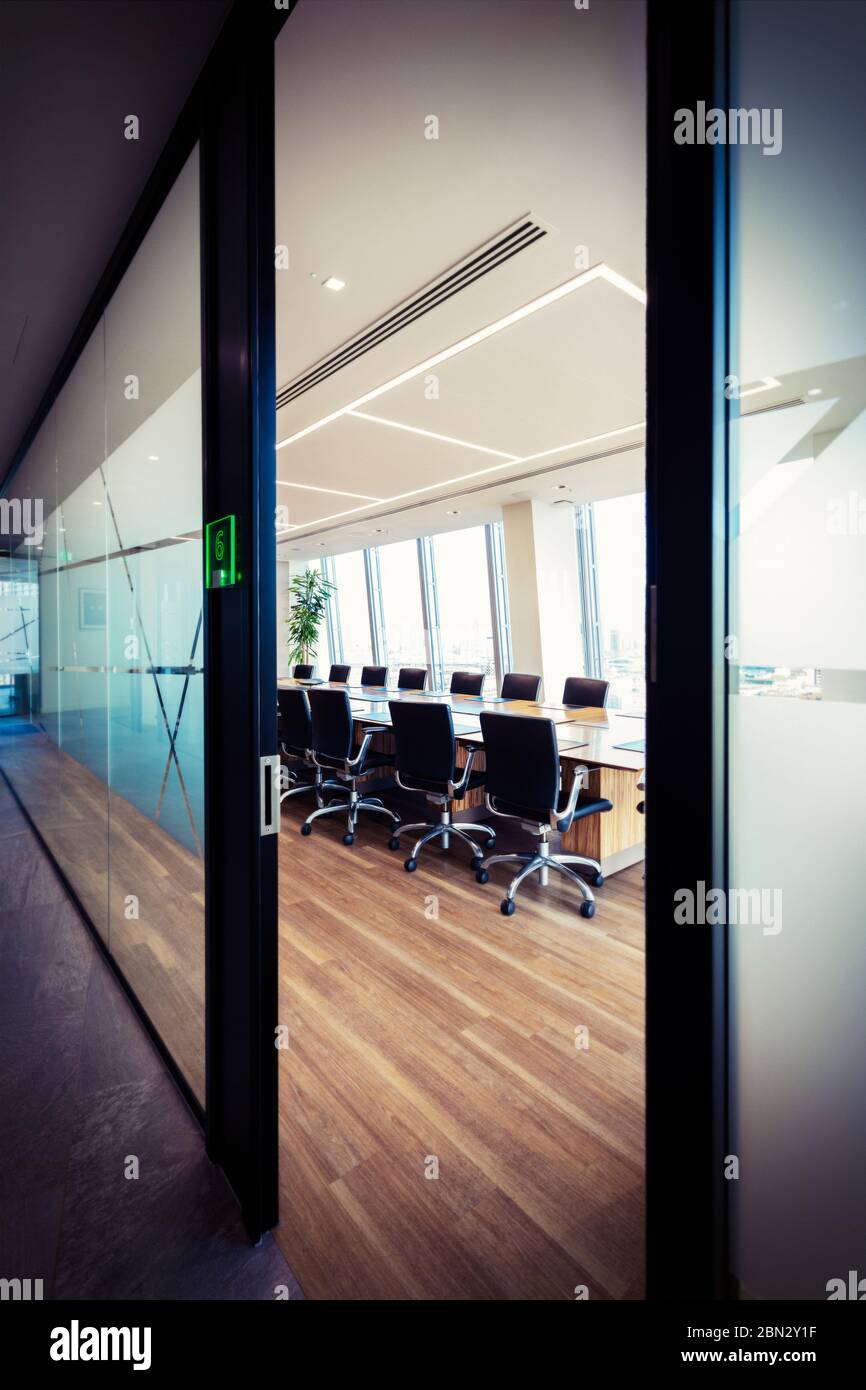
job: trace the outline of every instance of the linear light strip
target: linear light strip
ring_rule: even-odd
[[[451,486],[497,471],[515,464],[520,464],[566,450],[577,448],[644,428],[646,422],[642,421],[560,446],[556,448],[522,458],[511,458],[502,463],[459,476],[438,481],[382,500],[387,505],[440,488],[444,485]],[[321,527],[324,523],[367,510],[369,505],[356,507],[319,518],[308,524],[310,530]],[[309,529],[305,526],[294,529]]]
[[[367,494],[358,494],[341,489],[321,487],[277,479],[278,485],[316,492],[334,494],[372,502],[386,500]]]
[[[371,421],[379,424],[443,442],[455,445],[511,461],[518,461],[518,456],[443,434],[412,426],[386,418],[355,410],[345,412],[353,418]]]
[[[642,304],[646,305],[646,292],[601,262],[500,319],[439,352],[276,444],[276,450],[281,449],[314,432],[326,425],[435,367],[542,309],[600,278],[605,280]]]

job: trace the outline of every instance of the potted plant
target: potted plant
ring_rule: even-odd
[[[290,609],[286,622],[288,626],[288,666],[312,663],[315,659],[321,622],[325,614],[326,606],[335,587],[318,569],[309,568],[295,576],[289,585]]]

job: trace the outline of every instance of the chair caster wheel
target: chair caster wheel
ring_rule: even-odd
[[[302,835],[307,836],[312,833],[312,826],[308,824],[304,823],[300,829]]]
[[[343,844],[348,846],[353,844],[355,838],[353,833],[349,832],[343,836]]]
[[[590,901],[582,902],[579,910],[581,915],[586,918],[590,918],[594,916],[595,912],[595,903]]]
[[[470,866],[471,871],[477,876],[481,871],[481,866],[483,862],[483,856],[477,855],[472,858]]]
[[[475,873],[476,881],[480,884],[486,884],[489,880],[489,876],[488,871],[482,868],[478,868]]]
[[[595,874],[591,881],[593,886],[597,888],[603,886],[605,880],[603,874],[600,872]]]
[[[414,872],[417,867],[417,860],[411,856],[404,861],[404,867],[407,872]]]
[[[388,842],[388,848],[393,851],[398,850],[400,846],[400,839],[395,835],[390,838]]]
[[[505,916],[510,916],[514,914],[516,909],[516,904],[513,899],[505,898],[500,902],[500,912]]]

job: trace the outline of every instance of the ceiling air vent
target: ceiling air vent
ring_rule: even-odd
[[[527,214],[406,301],[389,312],[354,338],[285,386],[277,393],[276,406],[280,409],[443,303],[511,258],[548,234],[549,229],[531,215]]]

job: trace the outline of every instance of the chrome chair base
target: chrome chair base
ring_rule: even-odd
[[[289,770],[288,775],[292,780],[292,785],[280,794],[280,805],[289,798],[311,792],[315,794],[316,803],[319,808],[323,806],[323,792],[327,790],[334,790],[340,792],[348,792],[344,784],[334,781],[324,781],[320,770],[316,769],[316,775],[313,781],[307,782],[300,779],[297,773]]]
[[[309,815],[301,827],[301,834],[308,835],[312,832],[312,823],[320,817],[344,813],[347,817],[347,830],[343,837],[343,843],[350,846],[353,842],[359,814],[366,811],[381,814],[389,818],[396,829],[401,823],[400,816],[386,807],[379,797],[361,797],[353,786],[337,783],[323,783],[323,788],[337,786],[340,791],[348,794],[348,800],[344,801],[333,800],[325,806],[321,806]]]
[[[492,849],[496,841],[496,834],[492,828],[480,823],[470,822],[454,823],[450,810],[442,810],[439,823],[415,823],[401,827],[399,835],[422,833],[415,843],[410,855],[404,862],[404,866],[408,873],[416,870],[419,853],[423,847],[441,837],[443,851],[450,847],[450,841],[452,834],[469,846],[472,853],[471,867],[476,870],[482,862],[481,848],[471,839],[472,832],[488,836],[487,848]],[[396,851],[400,846],[400,839],[396,834],[389,842],[389,848]]]
[[[590,858],[572,854],[551,855],[548,841],[544,838],[533,853],[516,853],[487,856],[477,868],[476,878],[479,883],[486,883],[489,878],[489,868],[495,864],[506,863],[521,864],[521,869],[511,880],[505,897],[500,904],[500,911],[507,916],[513,915],[516,908],[515,897],[522,883],[533,874],[538,873],[541,886],[548,886],[550,868],[555,869],[578,887],[583,899],[580,908],[581,915],[587,918],[593,917],[595,910],[595,897],[588,883],[570,866],[575,864],[593,870],[593,886],[600,887],[604,881],[599,862]]]

